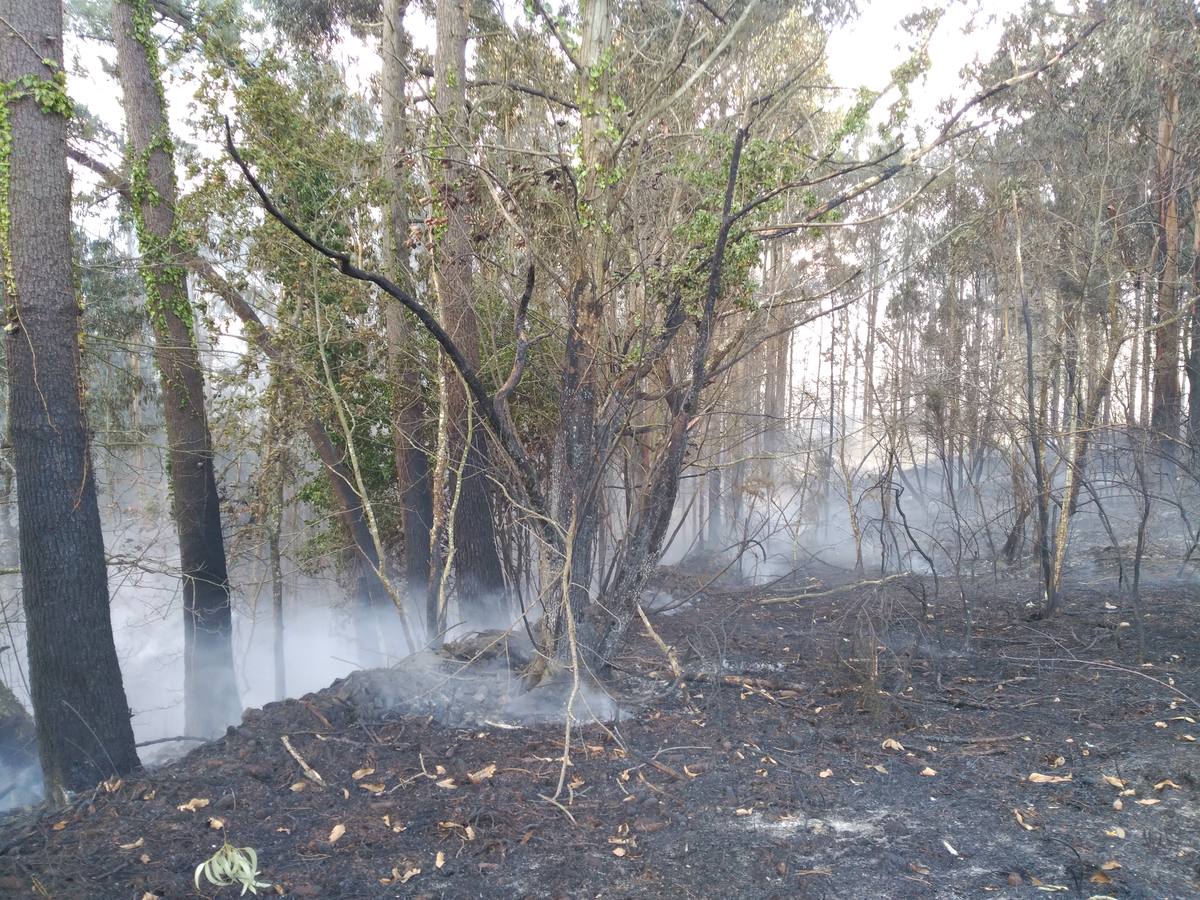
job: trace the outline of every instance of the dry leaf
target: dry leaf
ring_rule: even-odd
[[[294,792],[301,792],[305,790],[307,786],[307,782],[300,781],[300,782],[293,783],[290,787],[290,790]]]
[[[1113,801],[1112,808],[1115,810],[1119,811],[1123,809],[1123,802],[1119,797]]]
[[[144,853],[139,856],[139,861],[143,864],[148,864],[151,859],[148,854]]]
[[[185,803],[180,805],[176,808],[180,811],[194,812],[210,805],[210,800],[203,798],[194,798]]]
[[[1157,798],[1146,798],[1135,801],[1138,805],[1149,806],[1158,804],[1162,801]]]
[[[1105,831],[1105,835],[1111,837],[1123,839],[1127,836],[1124,828],[1120,826],[1116,826],[1113,828]]]
[[[1154,784],[1154,791],[1162,791],[1169,788],[1173,788],[1178,790],[1182,788],[1170,779],[1166,779]]]
[[[920,863],[912,862],[914,863],[909,863],[909,868],[917,874],[924,875],[930,874],[930,868]]]
[[[1030,831],[1035,830],[1036,826],[1027,823],[1019,810],[1014,809],[1013,813],[1017,821],[1025,830]]]
[[[1103,871],[1113,871],[1121,868],[1121,864],[1115,860],[1110,860],[1103,863],[1099,868]]]
[[[478,784],[493,777],[496,773],[497,767],[495,763],[492,763],[475,772],[469,773],[468,778],[472,784]]]
[[[435,774],[441,776],[446,774],[446,768],[440,764],[436,764],[435,767]]]
[[[879,773],[885,775],[889,774],[888,770],[882,765],[873,765],[868,767]]]
[[[225,826],[225,821],[217,817],[209,817],[207,820],[207,826],[214,830],[222,830]]]
[[[109,793],[114,793],[120,789],[123,784],[123,780],[119,778],[113,777],[102,782],[105,791]]]
[[[627,852],[626,848],[621,846],[613,847],[612,854],[615,856],[620,857],[624,857]]]
[[[1063,775],[1047,775],[1035,772],[1029,775],[1028,780],[1032,783],[1041,784],[1070,782],[1074,779],[1071,774]]]
[[[125,850],[127,851],[139,848],[143,846],[145,842],[143,837],[139,837],[136,841],[129,843],[119,845],[121,850]]]
[[[1055,757],[1050,763],[1052,768],[1057,768],[1062,766],[1066,763],[1065,758],[1060,755]]]
[[[942,842],[944,847],[952,856],[957,857],[959,856],[959,853],[947,840],[943,839]]]
[[[739,816],[742,817],[751,815],[753,811],[751,808],[739,808],[735,810],[735,816]]]
[[[1118,789],[1125,789],[1125,782],[1121,779],[1117,777],[1108,775],[1102,775],[1103,779],[1111,786]]]
[[[435,867],[439,869],[443,868],[445,864],[445,855],[443,851],[439,850],[436,854],[435,861]]]
[[[882,749],[891,750],[901,752],[905,749],[901,743],[892,738],[885,739],[881,745]]]
[[[386,785],[382,783],[362,782],[358,784],[359,788],[375,794],[383,793],[386,789]]]
[[[1089,883],[1096,884],[1107,885],[1112,884],[1112,879],[1102,871],[1096,871],[1089,879]]]
[[[337,842],[346,832],[346,828],[344,824],[338,823],[332,829],[328,837],[328,842],[332,844]]]
[[[927,766],[918,773],[922,776],[928,777],[932,777],[937,775],[937,771],[930,767]]]
[[[456,789],[457,785],[453,777],[447,777],[436,782],[436,785],[441,788],[448,789]]]
[[[831,768],[827,768],[818,773],[818,778],[828,778],[832,776],[833,772]]]
[[[1190,734],[1184,734],[1179,737],[1179,740],[1187,742],[1195,742],[1196,738]]]
[[[361,768],[352,773],[351,779],[357,781],[370,775],[374,774],[375,770],[374,768],[367,767],[365,768]]]
[[[1164,729],[1168,727],[1167,723],[1164,721],[1156,721],[1153,726],[1156,728]]]

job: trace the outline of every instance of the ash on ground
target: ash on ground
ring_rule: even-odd
[[[361,715],[384,719],[400,716],[430,716],[437,722],[451,726],[487,726],[504,728],[565,721],[568,711],[577,722],[611,721],[618,716],[618,703],[597,681],[581,674],[577,687],[570,671],[561,671],[531,690],[523,680],[523,671],[534,659],[527,640],[500,632],[480,632],[444,646],[441,652],[423,651],[408,656],[392,667],[359,671],[334,683],[329,690],[335,696],[354,707]]]

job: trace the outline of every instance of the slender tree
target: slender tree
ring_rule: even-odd
[[[233,666],[230,591],[211,441],[206,414],[203,372],[194,332],[194,316],[188,298],[183,252],[176,230],[175,204],[177,197],[173,146],[167,120],[150,4],[145,0],[119,0],[113,4],[113,32],[116,43],[129,142],[132,199],[137,225],[148,312],[155,336],[155,359],[160,374],[168,449],[168,472],[180,549],[184,602],[185,718],[188,734],[215,735],[239,717],[241,709]]]

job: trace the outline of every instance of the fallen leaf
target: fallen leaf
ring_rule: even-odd
[[[832,776],[833,772],[831,768],[827,768],[818,773],[818,778],[828,778]]]
[[[421,873],[421,869],[418,867],[409,867],[399,878],[399,883],[403,884],[410,880]]]
[[[491,763],[479,770],[468,774],[468,778],[472,784],[479,784],[484,781],[490,779],[496,774],[497,768],[496,763]]]
[[[1123,801],[1119,797],[1113,801],[1112,808],[1115,810],[1119,811],[1123,809]]]
[[[1164,729],[1168,727],[1167,723],[1164,721],[1156,721],[1153,726],[1156,728]]]
[[[739,808],[735,810],[735,815],[740,817],[749,816],[752,814],[753,810],[749,808]]]
[[[694,778],[699,776],[704,771],[701,769],[694,771],[686,764],[683,767],[683,773],[690,778]]]
[[[937,775],[937,771],[930,767],[927,766],[918,773],[922,776],[928,777],[932,777]]]
[[[1189,742],[1195,742],[1196,738],[1190,734],[1184,734],[1179,737],[1179,740]]]
[[[1062,775],[1047,775],[1035,772],[1029,775],[1028,779],[1031,783],[1042,784],[1071,782],[1073,778],[1072,774]]]
[[[290,787],[290,790],[294,792],[301,792],[305,790],[307,786],[307,782],[300,781],[300,782],[293,783]]]
[[[446,774],[446,768],[440,764],[436,764],[435,767],[435,774],[440,776]]]
[[[1118,610],[1117,606],[1107,601],[1105,601],[1104,605],[1104,609],[1110,611]]]
[[[1112,884],[1112,879],[1102,871],[1096,871],[1089,879],[1089,883],[1096,884],[1107,885]]]
[[[1055,757],[1050,763],[1052,768],[1057,768],[1065,765],[1065,758],[1060,755]]]
[[[1146,798],[1135,801],[1138,805],[1149,806],[1158,804],[1162,801],[1157,798]]]
[[[214,830],[222,830],[225,826],[225,821],[217,817],[209,817],[207,820],[208,827]]]
[[[337,842],[346,832],[346,828],[344,824],[338,823],[332,829],[328,837],[328,842],[332,844]]]
[[[1105,831],[1105,835],[1111,837],[1123,839],[1127,836],[1124,828],[1120,826],[1116,826],[1113,828]]]
[[[445,864],[445,855],[443,851],[439,850],[436,854],[435,859],[435,867],[439,869],[443,868]]]
[[[888,770],[882,765],[873,765],[868,767],[879,773],[885,775],[889,774]]]
[[[102,782],[106,792],[110,793],[114,793],[120,789],[123,784],[123,780],[119,778],[113,777]]]
[[[1154,784],[1154,791],[1162,791],[1169,788],[1173,788],[1177,790],[1181,789],[1179,785],[1169,779],[1166,779]]]
[[[178,806],[177,809],[181,811],[193,812],[206,807],[210,804],[210,800],[203,798],[193,798],[187,802]]]
[[[1110,785],[1118,789],[1125,789],[1125,782],[1121,779],[1117,777],[1108,775],[1102,775],[1103,779]]]
[[[143,864],[148,864],[151,858],[148,854],[144,853],[139,856],[139,861]]]
[[[930,868],[923,864],[915,862],[909,864],[909,868],[917,874],[924,875],[930,874]]]
[[[613,847],[612,854],[615,856],[620,857],[624,857],[627,852],[626,848],[621,846]]]
[[[1025,830],[1030,831],[1035,830],[1036,826],[1027,823],[1019,810],[1014,809],[1013,812],[1017,821]]]
[[[143,846],[145,842],[143,837],[139,837],[136,841],[129,843],[119,845],[121,850],[125,850],[127,851],[139,848]]]
[[[451,776],[440,780],[436,782],[436,786],[446,789],[456,789],[457,785],[455,781]]]
[[[952,856],[957,857],[959,856],[959,853],[947,840],[943,839],[942,842],[944,847]]]
[[[367,767],[365,768],[361,768],[352,773],[351,779],[357,781],[370,775],[374,774],[375,770],[374,768]]]
[[[382,783],[362,782],[357,785],[361,789],[376,794],[382,793],[386,790],[386,786]]]
[[[1103,871],[1113,871],[1121,868],[1121,864],[1115,860],[1110,860],[1103,863],[1099,868]]]
[[[889,738],[885,740],[881,744],[882,749],[891,750],[902,752],[906,748],[899,742],[893,738]]]

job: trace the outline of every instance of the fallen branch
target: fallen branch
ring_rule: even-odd
[[[287,735],[282,735],[281,741],[286,750],[299,765],[307,778],[323,788],[327,786],[322,777],[316,770],[312,768],[300,754],[292,745]]]
[[[796,595],[761,599],[756,602],[760,605],[772,605],[804,601],[808,599],[824,597],[864,587],[880,586],[899,579],[913,576],[911,572],[902,572],[890,575],[880,579],[863,581],[839,586],[824,591],[804,593]]]

